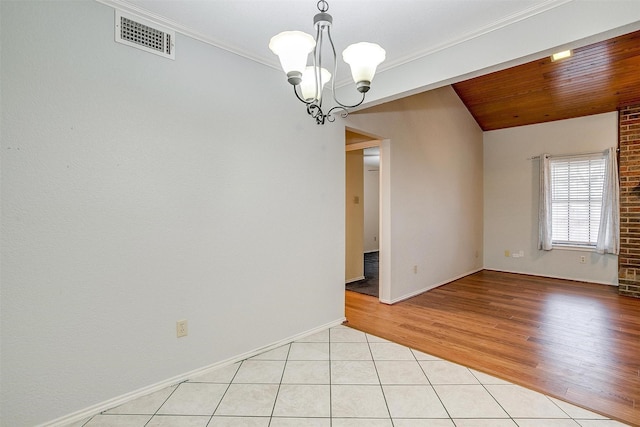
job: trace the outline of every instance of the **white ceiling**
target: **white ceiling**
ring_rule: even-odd
[[[467,72],[541,51],[541,47],[552,48],[594,34],[636,21],[640,22],[640,0],[350,0],[329,0],[329,12],[334,18],[332,33],[338,54],[349,44],[360,41],[376,42],[386,49],[387,60],[379,66],[379,72],[389,70],[395,76],[398,69],[418,64],[422,58],[429,57],[432,68],[444,70],[441,75],[428,76],[432,71],[420,70],[427,77],[414,77],[409,86],[422,85],[429,79],[441,79],[452,74]],[[278,58],[267,49],[270,38],[281,31],[300,30],[314,34],[313,17],[317,11],[316,0],[97,0],[103,3],[137,14],[173,28],[177,31],[275,68],[279,68]],[[534,22],[546,22],[550,24],[537,29],[543,36],[533,40],[528,37],[501,40],[499,47],[494,44],[485,47],[489,59],[468,59],[479,64],[465,64],[460,45],[475,50],[471,45],[497,34],[517,34],[531,31]],[[338,71],[338,83],[346,82],[350,77],[349,71],[341,66]],[[441,55],[446,51],[454,52],[457,48],[457,59]],[[564,23],[560,20],[571,15],[574,22]],[[507,55],[497,52],[505,47],[509,47]],[[394,91],[390,89],[381,92],[384,97]],[[405,86],[396,90],[413,89]],[[452,69],[460,61],[458,69]],[[175,52],[179,56],[179,45]],[[585,29],[585,25],[594,27]]]
[[[435,49],[449,45],[496,26],[503,25],[566,2],[566,0],[421,0],[330,0],[329,12],[334,18],[332,33],[337,51],[341,52],[348,44],[360,41],[370,41],[381,45],[387,50],[387,59],[384,67],[389,67]],[[313,17],[318,11],[314,0],[125,0],[121,4],[127,4],[168,21],[197,34],[211,43],[272,66],[278,66],[278,58],[267,49],[270,38],[281,31],[290,30],[300,30],[314,35]]]

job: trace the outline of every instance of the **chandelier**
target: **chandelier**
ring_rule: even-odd
[[[377,44],[365,42],[356,43],[347,47],[342,54],[344,62],[350,65],[353,79],[356,85],[356,89],[361,95],[360,101],[352,105],[342,104],[336,97],[335,85],[337,70],[336,50],[331,35],[330,30],[333,20],[332,16],[327,13],[329,6],[326,0],[321,0],[316,4],[319,11],[314,18],[314,25],[316,29],[316,35],[315,39],[309,34],[299,31],[285,31],[271,38],[269,47],[273,53],[277,55],[297,98],[306,105],[307,113],[316,120],[316,124],[324,124],[326,120],[332,123],[335,119],[334,113],[338,112],[343,118],[347,116],[349,108],[357,107],[364,101],[366,93],[369,89],[377,67],[385,58],[385,50]],[[328,40],[333,58],[333,79],[331,88],[334,101],[337,105],[331,108],[325,113],[322,104],[322,94],[325,84],[331,80],[332,74],[323,65],[323,59],[322,55],[325,39]],[[313,64],[307,67],[307,60],[310,52],[313,52]]]

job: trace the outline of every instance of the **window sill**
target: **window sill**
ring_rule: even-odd
[[[572,245],[566,244],[553,244],[552,247],[553,249],[564,250],[576,251],[589,252],[596,252],[596,247],[594,246]]]

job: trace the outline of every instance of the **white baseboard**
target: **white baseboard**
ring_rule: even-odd
[[[356,278],[355,278],[345,281],[345,284],[347,284],[358,281],[366,279],[365,278],[365,276],[361,276]]]
[[[249,358],[259,354],[336,326],[341,324],[347,319],[343,317],[323,325],[289,337],[270,344],[213,364],[194,370],[173,377],[108,400],[78,411],[39,425],[35,427],[60,427],[86,419],[107,410],[118,406],[135,399],[155,392],[167,387],[181,383],[189,379]]]
[[[421,289],[392,300],[380,299],[380,302],[391,305],[410,298],[435,288],[483,270],[525,275],[575,281],[612,286],[618,286],[618,284],[604,281],[588,280],[582,278],[562,277],[564,276],[545,275],[534,273],[491,268],[483,267],[463,274],[439,283]]]
[[[618,283],[614,283],[603,281],[592,280],[588,280],[583,278],[575,278],[563,276],[550,275],[546,274],[533,273],[529,272],[515,271],[503,269],[488,268],[484,268],[485,270],[492,271],[508,273],[541,277],[574,281],[613,286],[618,286]]]
[[[446,280],[429,286],[394,299],[392,300],[386,300],[380,299],[380,302],[391,305],[397,303],[433,289],[459,279],[483,270],[483,268],[478,268]]]

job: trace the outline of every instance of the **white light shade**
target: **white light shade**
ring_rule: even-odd
[[[310,35],[300,31],[285,31],[271,38],[269,47],[274,54],[278,55],[283,69],[285,73],[296,72],[302,73],[306,66],[308,55],[313,49],[315,45],[315,39]]]
[[[386,51],[377,44],[365,42],[361,42],[348,46],[343,52],[343,60],[350,65],[353,78],[355,83],[363,81],[372,81],[378,65],[383,62],[386,56]]]
[[[304,70],[302,77],[302,81],[300,85],[303,99],[307,101],[316,99],[316,74],[314,71],[314,67],[310,66]],[[321,84],[317,94],[317,101],[321,99],[322,90],[325,84],[329,82],[331,78],[331,73],[324,68],[320,68],[318,75],[319,74]]]

